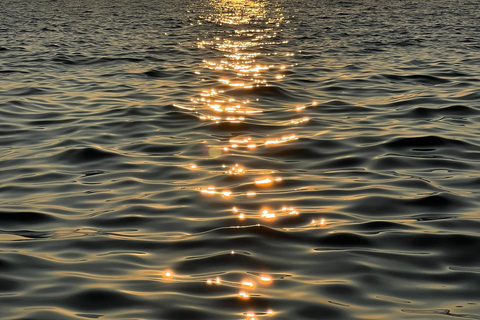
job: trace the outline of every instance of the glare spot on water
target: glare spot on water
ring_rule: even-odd
[[[286,44],[288,40],[279,39],[279,28],[284,18],[280,11],[276,12],[276,16],[267,17],[266,2],[247,0],[210,0],[215,10],[201,18],[224,30],[221,26],[229,25],[227,32],[215,32],[213,36],[197,39],[197,48],[211,50],[220,53],[216,56],[205,57],[202,62],[203,76],[211,85],[190,99],[189,103],[174,106],[184,112],[191,112],[208,126],[221,125],[221,130],[229,130],[232,137],[228,139],[228,145],[224,142],[209,142],[208,156],[212,159],[248,154],[258,154],[278,145],[299,140],[295,134],[272,138],[258,137],[246,137],[232,132],[242,132],[244,123],[250,124],[268,115],[259,99],[238,98],[242,93],[255,94],[255,90],[265,88],[275,83],[281,83],[286,76],[285,69],[292,66],[285,57],[292,57],[295,53],[282,51],[275,46]],[[258,194],[260,199],[249,199],[257,195],[255,189],[267,190],[282,183],[283,179],[275,174],[275,170],[244,167],[240,162],[221,165],[222,169],[213,173],[225,173],[225,179],[214,182],[216,186],[198,188],[202,195],[210,196],[232,204],[235,199],[242,200],[241,207],[231,206],[236,223],[241,224],[238,220],[253,219],[268,225],[279,219],[299,215],[299,211],[287,205],[280,208],[250,208],[247,203],[254,204],[262,199],[263,193]],[[272,277],[263,273],[253,280],[247,279],[231,281],[228,277],[205,280],[208,285],[234,287],[243,289],[238,294],[239,299],[246,300],[255,295],[250,291],[259,289],[272,283]],[[243,314],[250,320],[255,320],[268,315],[273,315],[273,310],[251,310]],[[278,125],[288,126],[299,125],[310,121],[308,117],[287,119]],[[316,105],[316,102],[296,107],[297,112]],[[243,255],[230,250],[231,260],[239,259]],[[217,78],[210,78],[209,74],[218,74]],[[190,169],[197,169],[196,164],[191,164]],[[233,97],[230,92],[240,93]],[[194,73],[200,75],[199,70]],[[225,141],[223,136],[220,141]]]

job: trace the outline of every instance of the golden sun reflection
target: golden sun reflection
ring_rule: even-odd
[[[164,277],[167,279],[172,279],[173,277],[173,272],[170,270],[166,270],[164,273]]]
[[[309,118],[307,117],[306,117],[299,119],[291,120],[291,124],[297,124],[304,123],[309,121]]]
[[[295,110],[297,111],[301,111],[307,108],[314,107],[318,105],[319,104],[315,101],[314,101],[311,103],[299,106],[297,106]]]
[[[209,53],[195,68],[194,74],[203,76],[210,85],[199,90],[188,102],[173,105],[182,112],[195,114],[199,121],[205,121],[207,126],[216,126],[221,123],[221,131],[231,129],[229,133],[213,142],[206,142],[210,158],[238,157],[217,171],[209,171],[218,179],[210,185],[196,187],[200,194],[216,201],[221,200],[229,203],[234,221],[249,219],[254,219],[263,224],[275,224],[275,220],[299,215],[300,211],[288,205],[270,207],[268,202],[253,208],[244,204],[262,200],[262,191],[256,200],[248,199],[257,195],[256,190],[272,190],[282,184],[283,179],[277,170],[253,168],[242,165],[240,155],[259,153],[275,146],[294,142],[300,138],[295,134],[282,135],[278,134],[252,137],[239,133],[245,126],[238,123],[255,124],[258,118],[267,117],[265,105],[257,99],[252,97],[273,84],[278,85],[287,81],[288,69],[293,67],[290,57],[294,56],[294,52],[286,52],[282,46],[289,42],[282,38],[281,26],[284,21],[284,17],[280,9],[270,8],[271,4],[268,0],[209,0],[210,5],[213,9],[200,18],[198,24],[206,23],[211,25],[214,31],[198,37],[196,44],[197,48]],[[236,288],[238,298],[248,311],[242,313],[250,320],[255,320],[260,317],[274,315],[272,310],[253,310],[249,308],[256,296],[261,296],[262,289],[273,284],[273,277],[267,274],[257,274],[253,277],[239,277],[233,281],[222,273],[217,277],[202,279],[213,291],[216,286],[226,286]],[[307,123],[311,118],[296,115],[278,124],[287,128]],[[296,107],[296,112],[318,105],[314,102]],[[325,220],[312,221],[313,225],[325,226]],[[188,169],[200,171],[196,164],[190,163]],[[232,259],[238,257],[232,249]],[[223,179],[219,175],[229,176]],[[165,272],[164,277],[169,278]]]
[[[296,140],[299,138],[295,135],[291,135],[289,136],[285,136],[279,139],[272,139],[265,141],[265,145],[272,145],[279,144],[287,142],[294,140]]]

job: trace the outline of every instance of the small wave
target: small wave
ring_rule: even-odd
[[[333,233],[335,234],[330,234],[323,236],[317,240],[317,244],[327,247],[340,247],[353,248],[357,247],[368,248],[372,247],[373,242],[369,240],[367,236],[363,236],[358,234],[348,233]]]
[[[122,309],[136,307],[142,305],[142,300],[138,299],[135,295],[108,289],[86,289],[74,294],[69,294],[61,299],[65,305],[76,310],[95,311],[104,311],[116,309]]]
[[[12,228],[26,228],[30,225],[31,226],[47,224],[51,223],[58,222],[52,215],[39,212],[12,212],[4,211],[0,213],[0,223],[4,229],[5,227]]]
[[[144,60],[140,58],[126,57],[92,57],[80,54],[72,55],[56,54],[52,59],[53,62],[69,65],[93,65],[105,63],[131,62],[141,62]]]
[[[441,149],[446,147],[453,148],[464,148],[468,147],[477,149],[478,147],[469,143],[459,140],[437,136],[419,136],[417,137],[404,137],[396,138],[384,144],[384,146],[390,149],[395,150],[410,149],[410,150],[426,148],[437,149]]]
[[[367,196],[357,200],[356,202],[348,207],[351,212],[368,216],[388,216],[406,214],[410,212],[414,209],[420,212],[451,212],[453,211],[458,212],[462,209],[470,207],[470,202],[468,198],[459,196],[455,196],[447,193],[441,193],[443,194],[438,194],[415,198],[397,198],[378,196]]]
[[[53,92],[51,89],[34,87],[24,87],[22,88],[15,88],[2,92],[2,95],[9,96],[19,96],[17,97],[32,96],[43,95],[52,94]]]
[[[172,76],[172,74],[167,72],[168,71],[157,69],[152,69],[150,70],[142,73],[142,74],[148,77],[153,78],[167,78]]]
[[[104,161],[108,159],[117,158],[120,156],[119,154],[101,149],[90,147],[79,148],[71,149],[64,151],[54,157],[59,161],[67,162],[73,164],[80,164],[84,163],[93,162]]]
[[[184,148],[183,145],[156,145],[147,144],[143,144],[139,145],[132,145],[127,148],[123,150],[139,152],[149,154],[155,155],[160,154],[173,154],[181,152]]]
[[[253,96],[258,97],[279,99],[297,101],[300,99],[296,95],[286,89],[279,86],[274,85],[265,86],[255,87],[247,89],[234,89],[226,91],[230,96],[238,97]]]
[[[406,114],[407,117],[418,118],[418,117],[431,118],[435,118],[447,116],[464,117],[476,115],[480,115],[480,110],[477,110],[476,108],[463,105],[454,105],[446,107],[438,108],[415,107],[408,111]]]
[[[6,276],[0,276],[0,291],[2,295],[8,292],[16,292],[21,291],[24,286],[25,288],[25,284],[21,281],[17,280],[17,279]]]
[[[381,76],[386,79],[393,82],[406,82],[414,84],[432,85],[436,85],[448,83],[450,82],[450,80],[442,78],[436,76],[426,75],[402,75],[386,74],[382,74]]]

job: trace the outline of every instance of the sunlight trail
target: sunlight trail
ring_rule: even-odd
[[[275,50],[289,42],[281,38],[284,15],[279,9],[269,8],[270,4],[267,0],[212,0],[210,4],[213,10],[202,19],[206,22],[213,24],[215,31],[198,41],[197,47],[210,53],[211,57],[205,58],[202,62],[202,68],[218,75],[217,85],[203,90],[198,96],[191,98],[189,103],[173,105],[184,112],[192,112],[202,121],[209,121],[215,124],[232,124],[231,130],[235,131],[237,124],[249,123],[269,110],[262,108],[260,100],[249,98],[252,89],[261,90],[273,84],[277,85],[287,77],[285,71],[292,67],[281,61],[281,57],[292,57],[294,53]],[[249,220],[268,224],[288,216],[298,216],[301,212],[286,203],[275,209],[267,203],[256,210],[240,208],[237,202],[242,198],[242,205],[248,202],[247,197],[257,196],[257,190],[262,190],[281,187],[284,179],[277,175],[276,170],[253,168],[249,168],[238,159],[233,163],[228,165],[222,164],[221,169],[212,173],[217,174],[222,173],[237,179],[251,177],[249,181],[241,184],[241,189],[233,185],[228,187],[212,186],[198,187],[198,191],[205,196],[216,197],[233,203],[232,211],[240,221]],[[275,314],[273,310],[253,311],[248,302],[263,294],[261,286],[270,286],[274,280],[272,276],[260,273],[256,279],[245,279],[235,282],[224,280],[219,277],[206,279],[206,284],[210,286],[240,287],[238,297],[249,310],[242,314],[252,320]],[[240,151],[254,153],[260,148],[275,148],[275,146],[293,143],[300,138],[295,134],[262,138],[242,137],[229,138],[229,145],[212,146],[217,157]],[[311,119],[307,117],[298,117],[280,124],[284,126],[293,127],[307,123]],[[304,109],[317,106],[316,101],[296,107],[290,111],[293,115]],[[323,226],[325,223],[323,219],[318,222],[314,221],[309,226],[316,225]],[[199,169],[198,164],[190,164],[190,169],[195,170]]]

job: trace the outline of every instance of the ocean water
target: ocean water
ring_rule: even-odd
[[[0,318],[4,320],[78,320],[82,319],[177,320],[448,319],[480,319],[480,8],[477,1],[261,0],[141,0],[137,1],[9,0],[0,2]]]

